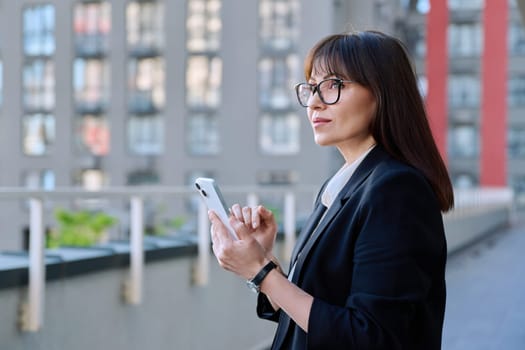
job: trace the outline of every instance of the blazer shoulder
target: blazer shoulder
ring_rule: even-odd
[[[421,171],[409,165],[390,157],[380,161],[372,171],[367,182],[367,188],[372,196],[379,196],[384,197],[385,192],[394,193],[400,199],[404,197],[432,198],[432,201],[438,201],[430,184]]]

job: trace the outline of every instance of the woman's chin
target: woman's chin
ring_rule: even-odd
[[[332,144],[329,142],[325,139],[321,137],[315,137],[314,140],[317,145],[322,146],[329,146]]]

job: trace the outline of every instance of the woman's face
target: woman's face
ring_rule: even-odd
[[[307,113],[313,130],[315,142],[320,145],[325,146],[336,146],[345,158],[347,162],[351,160],[352,156],[369,148],[374,142],[369,127],[372,119],[376,112],[376,101],[374,96],[370,90],[359,84],[353,83],[344,83],[341,89],[340,98],[338,102],[332,105],[323,104],[317,92],[308,101]],[[321,72],[313,71],[309,83],[316,84],[325,79],[330,78],[339,78],[345,80],[343,77],[338,77]]]

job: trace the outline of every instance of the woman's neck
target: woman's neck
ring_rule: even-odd
[[[371,135],[367,139],[357,145],[347,145],[347,147],[337,147],[339,151],[345,160],[345,164],[350,164],[356,160],[356,159],[375,145],[376,145],[375,139]]]

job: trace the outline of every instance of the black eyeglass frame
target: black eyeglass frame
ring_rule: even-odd
[[[340,97],[341,89],[344,83],[355,83],[355,81],[349,80],[345,80],[337,78],[329,78],[323,80],[316,84],[312,84],[305,82],[297,83],[294,87],[296,94],[297,99],[299,103],[302,107],[307,107],[309,106],[302,103],[299,94],[299,88],[305,85],[310,86],[312,92],[310,97],[314,95],[317,92],[322,103],[327,105],[331,105],[335,104],[339,101]],[[326,102],[318,86],[327,81],[333,81],[337,83],[338,90],[337,97],[335,101],[330,103]]]

